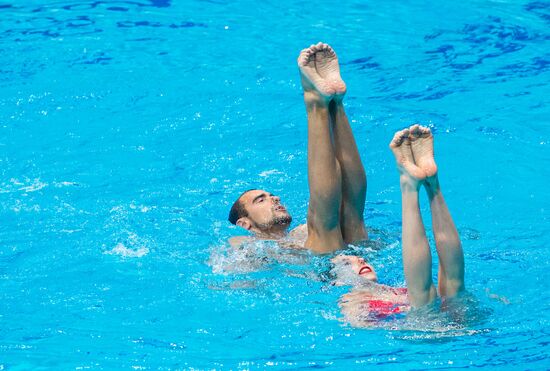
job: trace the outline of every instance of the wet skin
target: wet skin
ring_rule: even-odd
[[[251,190],[243,195],[240,199],[248,214],[247,217],[240,218],[236,224],[254,233],[258,237],[266,237],[275,238],[284,236],[292,220],[292,218],[285,207],[281,203],[279,197],[263,190]]]
[[[348,274],[353,272],[354,277],[361,281],[366,281],[377,282],[377,275],[372,265],[368,264],[363,258],[355,256],[344,255],[340,255],[331,259],[331,261],[335,266],[335,271],[348,273]],[[336,280],[336,285],[340,285],[339,284],[338,276]]]

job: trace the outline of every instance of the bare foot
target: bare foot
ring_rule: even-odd
[[[423,170],[428,178],[435,176],[437,172],[437,166],[434,160],[433,141],[433,137],[429,128],[415,124],[409,128],[409,138],[411,142],[411,146],[415,163],[419,167]]]
[[[406,178],[416,184],[420,183],[425,179],[426,175],[425,171],[415,164],[413,153],[411,147],[411,142],[409,138],[410,132],[409,128],[396,132],[389,146],[395,157],[397,162],[398,168],[402,176]]]
[[[302,86],[305,92],[316,92],[322,96],[325,100],[330,101],[333,96],[342,97],[346,91],[346,86],[340,75],[338,59],[333,49],[328,44],[320,43],[312,45],[308,48],[302,50],[298,58],[298,64],[302,79]]]

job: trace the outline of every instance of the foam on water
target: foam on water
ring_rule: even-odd
[[[105,251],[104,254],[117,255],[124,257],[136,258],[140,258],[148,254],[149,253],[149,249],[147,247],[143,246],[137,249],[132,249],[125,246],[121,243],[119,243],[111,250]]]

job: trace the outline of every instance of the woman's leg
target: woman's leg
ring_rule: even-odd
[[[410,303],[414,307],[421,307],[433,301],[437,295],[433,285],[431,272],[432,262],[429,245],[427,240],[419,206],[419,196],[418,191],[425,177],[424,171],[415,165],[409,137],[409,130],[405,129],[396,133],[389,147],[395,155],[400,175],[400,182],[402,198],[402,243],[403,265]]]
[[[440,188],[437,175],[426,181],[426,188],[430,202],[430,206],[432,215],[432,227],[436,243],[436,247],[439,259],[439,273],[438,284],[439,292],[442,297],[451,297],[464,290],[464,256],[459,236],[456,227],[448,209]]]
[[[429,199],[432,218],[432,227],[434,234],[439,261],[438,287],[441,297],[452,297],[464,289],[464,256],[458,233],[441,191],[437,173],[437,167],[434,160],[433,147],[433,137],[429,128],[413,124],[410,129],[410,136],[415,163],[426,172],[425,186]]]

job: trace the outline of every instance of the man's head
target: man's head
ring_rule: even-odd
[[[292,221],[292,218],[280,201],[279,197],[262,190],[253,189],[245,192],[241,195],[233,205],[230,211],[228,219],[231,223],[239,226],[257,234],[263,234],[278,233],[287,229]]]

